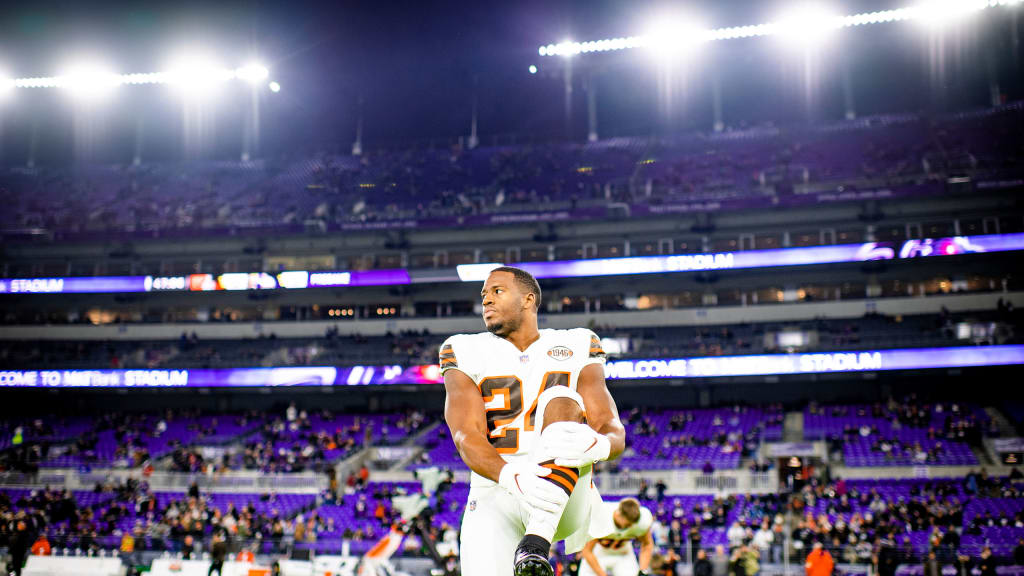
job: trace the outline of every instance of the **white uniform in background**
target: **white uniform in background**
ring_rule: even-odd
[[[576,391],[580,370],[591,364],[605,365],[605,354],[596,335],[588,329],[577,328],[568,330],[541,329],[537,340],[523,352],[510,342],[489,332],[455,335],[446,340],[440,350],[441,374],[453,368],[463,372],[477,385],[484,400],[489,439],[506,462],[527,459],[552,469],[551,475],[544,478],[572,494],[551,543],[565,539],[567,553],[577,552],[590,539],[588,529],[591,507],[600,504],[600,497],[592,482],[590,465],[577,470],[558,467],[551,462],[555,456],[542,454],[539,441],[544,406],[553,398],[566,395],[564,391]],[[526,506],[494,482],[472,472],[468,500],[461,528],[461,565],[464,576],[511,576],[516,547],[525,534],[529,511]]]
[[[614,524],[613,513],[620,505],[616,502],[603,502],[593,512],[590,530],[593,538],[598,540],[594,547],[593,551],[600,565],[609,576],[636,576],[639,572],[639,564],[632,545],[633,541],[644,537],[651,530],[654,520],[653,515],[647,507],[640,506],[640,520],[624,529],[620,529]],[[580,565],[579,576],[595,576],[595,573],[586,560],[581,560]]]

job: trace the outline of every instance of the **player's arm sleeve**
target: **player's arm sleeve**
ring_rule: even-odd
[[[457,369],[463,372],[467,372],[465,367],[460,367],[457,355],[457,348],[462,349],[458,344],[459,340],[457,336],[451,336],[442,344],[439,350],[439,361],[440,371],[442,376],[448,371],[452,369]]]
[[[583,330],[587,343],[586,347],[587,353],[583,365],[598,364],[604,366],[606,359],[606,354],[603,348],[599,337],[592,330]]]

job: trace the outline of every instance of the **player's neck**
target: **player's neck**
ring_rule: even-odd
[[[519,329],[508,334],[504,338],[517,347],[520,351],[524,351],[540,338],[539,331],[534,324],[529,326],[523,326]]]

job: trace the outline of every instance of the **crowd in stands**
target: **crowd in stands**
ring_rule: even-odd
[[[178,472],[217,474],[233,470],[258,470],[265,473],[317,471],[369,445],[399,444],[432,422],[423,411],[417,410],[385,415],[335,414],[325,409],[310,413],[292,404],[280,414],[258,412],[206,414],[185,410],[150,413],[111,413],[92,418],[33,418],[27,421],[15,420],[3,423],[5,432],[0,448],[7,450],[0,457],[0,470],[34,472],[41,468],[66,467],[84,469],[95,467],[136,468],[152,474],[157,468]]]
[[[127,445],[148,445],[149,437],[164,437],[178,429],[190,431],[200,444],[175,445],[161,466],[207,476],[248,467],[270,473],[318,469],[328,473],[329,488],[320,495],[265,492],[260,494],[206,493],[195,484],[186,492],[157,492],[147,485],[153,458],[135,467],[139,474],[122,483],[105,481],[88,491],[7,489],[0,491],[0,544],[45,550],[117,551],[127,558],[142,550],[167,550],[187,556],[207,553],[223,539],[231,554],[246,550],[264,553],[295,547],[336,553],[345,540],[358,552],[369,548],[401,517],[396,499],[419,492],[417,483],[374,482],[366,464],[341,477],[312,463],[329,461],[330,443],[352,440],[351,448],[403,440],[437,418],[415,411],[392,415],[336,415],[326,412],[307,412],[293,404],[269,417],[255,412],[237,415],[162,412],[157,414],[101,417],[85,429],[76,421],[52,418],[10,422],[25,444],[38,437],[73,443],[92,434],[119,438]],[[977,567],[988,561],[1005,565],[1021,555],[1024,526],[1024,476],[1017,469],[1008,477],[992,477],[982,470],[957,479],[852,480],[814,476],[773,493],[723,496],[671,494],[665,482],[643,483],[637,497],[655,515],[654,540],[666,557],[725,566],[727,576],[755,576],[763,565],[789,561],[868,567],[881,576],[896,576],[897,567],[915,565]],[[621,417],[632,439],[629,463],[618,468],[657,469],[656,462],[708,471],[738,467],[739,456],[752,457],[761,439],[781,439],[782,405],[691,410],[623,410]],[[990,432],[990,418],[970,403],[931,403],[911,396],[885,403],[861,405],[808,405],[804,426],[823,429],[834,443],[879,435],[885,430],[928,428],[934,438],[969,443]],[[455,541],[468,487],[447,475],[430,503],[431,537],[438,541]],[[731,446],[737,462],[710,459],[682,465],[677,456],[661,452],[642,454],[645,438],[664,449],[690,446],[715,447],[720,459]],[[204,459],[200,443],[216,435],[217,423],[230,419],[241,431],[220,458]],[[441,425],[436,433],[439,441],[420,465],[457,467],[458,459]],[[273,460],[262,459],[263,444],[275,445]],[[408,547],[419,550],[419,537],[409,537]],[[146,428],[145,439],[132,430]],[[8,450],[20,445],[11,439]]]
[[[793,194],[795,184],[870,181],[890,186],[906,181],[936,179],[950,173],[1005,174],[1018,167],[1012,163],[1020,137],[1011,127],[1019,123],[1020,105],[1009,105],[1001,108],[934,118],[921,115],[889,115],[814,127],[779,128],[772,126],[717,135],[691,134],[654,138],[618,138],[590,144],[556,144],[468,149],[376,151],[358,157],[329,155],[291,159],[269,159],[250,162],[208,162],[192,165],[89,166],[72,168],[13,168],[0,173],[0,201],[12,209],[4,211],[0,229],[52,231],[64,235],[89,232],[172,233],[176,230],[235,230],[249,228],[339,228],[345,224],[420,218],[452,218],[487,213],[598,206],[614,202],[648,203],[707,201]]]
[[[823,438],[828,441],[830,452],[844,456],[848,465],[918,465],[937,464],[972,465],[978,463],[970,451],[971,446],[980,448],[983,436],[999,436],[998,425],[982,410],[958,403],[926,403],[911,395],[898,401],[891,397],[888,402],[863,405],[818,406],[812,402],[805,411],[805,438]]]

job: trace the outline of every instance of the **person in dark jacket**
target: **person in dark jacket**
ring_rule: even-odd
[[[923,565],[923,576],[942,576],[942,564],[937,557],[935,551],[929,551],[926,559]]]
[[[1014,561],[1016,565],[1024,565],[1024,538],[1020,538],[1018,545],[1014,549]]]
[[[990,548],[987,545],[982,551],[977,566],[980,570],[981,576],[997,576],[996,571],[996,560],[993,556]]]
[[[697,552],[697,556],[693,568],[693,576],[713,576],[713,568],[705,550],[699,549]]]
[[[969,556],[961,554],[956,556],[953,562],[953,566],[956,572],[956,576],[971,576],[973,568],[973,563]]]
[[[9,552],[12,558],[10,571],[17,576],[21,576],[23,567],[33,540],[26,522],[22,520],[18,520],[13,534],[11,535],[9,543]]]
[[[223,576],[222,571],[225,558],[227,554],[227,544],[225,536],[221,532],[216,532],[213,537],[211,548],[212,562],[207,576],[211,576],[216,571],[219,576]]]

